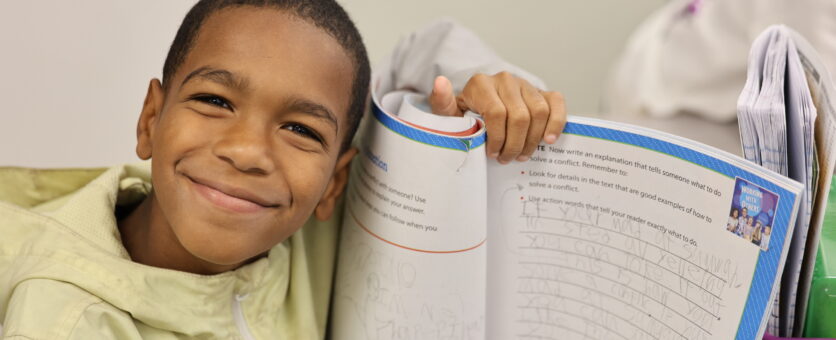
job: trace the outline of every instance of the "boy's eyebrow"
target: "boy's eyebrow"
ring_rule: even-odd
[[[221,85],[239,90],[246,90],[248,87],[248,81],[244,78],[242,78],[227,70],[213,68],[209,66],[203,66],[189,73],[181,83],[181,87],[194,77],[198,77],[221,84]]]
[[[242,91],[247,89],[249,85],[246,79],[238,76],[228,70],[218,69],[208,66],[203,66],[189,73],[180,84],[182,86],[195,77],[203,78],[220,84],[224,86],[234,88]],[[332,125],[337,132],[339,132],[339,125],[333,112],[325,106],[308,99],[298,97],[293,99],[288,107],[291,111],[309,114],[326,121]]]
[[[333,126],[337,133],[339,132],[339,126],[335,117],[332,111],[323,105],[307,99],[298,97],[293,99],[288,107],[288,109],[294,112],[299,112],[309,114],[328,122]]]

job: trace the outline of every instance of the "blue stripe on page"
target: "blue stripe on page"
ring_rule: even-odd
[[[771,291],[777,275],[777,269],[782,251],[784,247],[792,210],[796,199],[795,194],[762,178],[755,174],[722,160],[704,154],[688,148],[653,138],[632,133],[578,123],[569,122],[564,129],[564,133],[600,138],[637,146],[674,156],[726,175],[732,178],[739,177],[779,195],[779,199],[773,224],[773,228],[768,250],[759,254],[754,275],[736,337],[739,340],[751,340],[755,338],[766,313]]]
[[[463,151],[467,152],[484,144],[487,136],[483,133],[472,137],[460,138],[445,136],[424,131],[400,121],[383,112],[374,102],[372,105],[372,111],[375,119],[392,131],[405,137],[416,141],[434,146]]]

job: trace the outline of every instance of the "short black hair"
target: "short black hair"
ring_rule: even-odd
[[[335,0],[201,0],[192,7],[183,20],[171,45],[163,67],[163,85],[166,89],[172,78],[185,59],[194,44],[200,28],[209,16],[225,8],[247,6],[271,8],[285,11],[323,30],[335,39],[348,54],[354,65],[354,76],[351,92],[351,99],[348,110],[347,133],[341,147],[341,152],[347,150],[365,111],[368,99],[370,79],[370,68],[367,53],[360,34],[353,22],[343,8]]]

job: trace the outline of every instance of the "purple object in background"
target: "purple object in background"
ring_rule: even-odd
[[[692,0],[688,5],[686,8],[687,13],[692,14],[696,14],[699,10],[702,5],[703,0]]]

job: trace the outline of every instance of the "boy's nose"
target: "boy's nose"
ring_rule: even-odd
[[[240,171],[249,173],[264,174],[271,173],[274,169],[274,164],[270,156],[272,148],[270,134],[268,130],[267,125],[245,119],[238,122],[228,128],[222,137],[213,147],[213,152],[216,156],[225,161]]]

